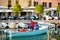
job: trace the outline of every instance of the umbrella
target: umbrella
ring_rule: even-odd
[[[45,22],[39,21],[38,20],[38,24],[45,24]]]
[[[13,22],[9,22],[8,24],[9,28],[16,28],[16,24]]]
[[[24,23],[20,22],[19,24],[18,22],[18,26],[22,27],[26,27]]]
[[[3,22],[0,24],[4,27],[6,27],[8,25],[4,22]]]

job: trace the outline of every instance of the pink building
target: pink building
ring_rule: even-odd
[[[49,8],[55,8],[59,5],[57,4],[60,4],[60,0],[35,0],[36,4],[38,1],[38,4],[42,4],[44,7]]]
[[[56,13],[56,8],[58,5],[59,3],[60,5],[60,0],[35,0],[34,5],[38,4],[42,4],[43,5],[45,9],[48,9],[44,11],[44,16],[46,16],[46,13],[50,13],[48,14],[51,18],[51,16],[55,16],[55,17],[59,16],[60,18],[60,15],[57,11]]]

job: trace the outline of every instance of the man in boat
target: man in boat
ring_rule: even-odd
[[[31,19],[30,26],[30,27],[32,30],[33,32],[34,28],[35,22],[32,20]]]

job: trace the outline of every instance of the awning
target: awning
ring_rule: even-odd
[[[5,10],[0,10],[0,12],[5,12]]]
[[[36,8],[33,6],[29,6],[31,7],[27,7],[30,8]]]
[[[0,24],[4,27],[6,27],[8,25],[4,22],[3,22]]]
[[[26,27],[24,23],[23,22],[19,22],[21,23],[18,23],[18,26],[22,27]]]
[[[23,10],[23,12],[34,12],[34,10]]]
[[[0,10],[0,12],[14,12],[11,10]]]
[[[0,8],[9,8],[5,6],[4,6],[0,6]]]
[[[11,10],[6,10],[6,12],[14,12]]]
[[[49,8],[47,9],[43,10],[45,11],[49,11],[56,10],[56,8]]]

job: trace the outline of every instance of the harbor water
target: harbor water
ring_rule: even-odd
[[[11,38],[7,38],[7,40],[48,40],[48,35],[46,34],[42,34],[40,35],[29,36],[24,36],[16,37],[9,39]]]

